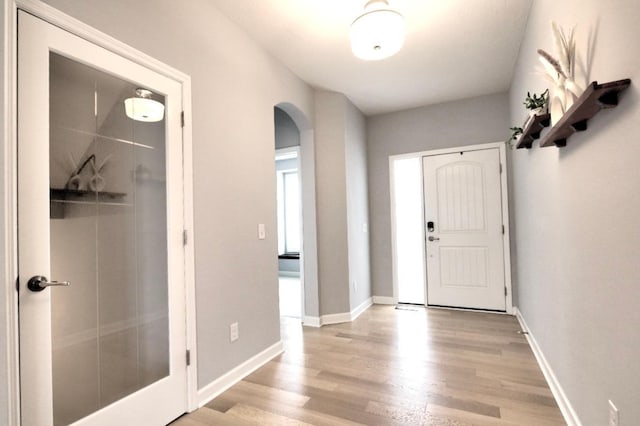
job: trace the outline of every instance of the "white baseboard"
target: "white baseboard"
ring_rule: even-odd
[[[373,302],[372,298],[368,298],[350,312],[350,321],[352,321],[359,317],[359,316],[371,306],[372,306]]]
[[[397,304],[397,300],[393,297],[381,296],[373,296],[373,304],[390,305],[395,305]]]
[[[320,317],[308,316],[304,316],[302,321],[303,325],[303,326],[316,327],[320,327],[321,325],[321,319]]]
[[[313,327],[320,327],[324,325],[336,324],[354,321],[357,318],[373,304],[372,298],[368,298],[350,312],[323,315],[319,317],[304,316],[303,321],[303,325]]]
[[[534,354],[548,384],[561,411],[565,420],[569,426],[580,426],[582,425],[567,396],[561,386],[550,365],[547,361],[542,351],[538,345],[533,335],[527,325],[522,314],[517,307],[513,307],[514,314],[518,320],[523,331],[527,331],[526,338]]]
[[[206,404],[259,368],[284,351],[283,342],[279,341],[255,356],[244,362],[204,387],[198,390],[198,408]]]
[[[321,325],[326,325],[342,323],[349,322],[351,321],[351,312],[345,312],[343,313],[329,314],[321,316]]]

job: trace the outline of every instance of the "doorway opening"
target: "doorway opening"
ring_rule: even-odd
[[[278,271],[280,316],[302,320],[304,312],[304,296],[301,269],[301,259],[303,243],[302,228],[302,204],[300,158],[300,131],[291,117],[281,109],[275,106],[274,110],[275,132],[275,146],[278,244]]]
[[[512,313],[510,255],[505,143],[484,144],[390,156],[390,172],[393,282],[395,302]]]
[[[423,223],[422,174],[422,166],[420,157],[403,158],[392,159],[391,164],[392,186],[392,213],[395,225],[394,230],[394,258],[396,262],[396,272],[395,277],[398,291],[398,303],[425,305],[425,264]]]

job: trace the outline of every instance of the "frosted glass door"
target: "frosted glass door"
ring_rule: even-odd
[[[150,123],[132,120],[125,114],[124,99],[135,96],[135,85],[52,52],[50,58],[50,225],[51,277],[62,277],[72,283],[74,287],[52,290],[51,295],[54,423],[62,425],[79,419],[169,374],[167,283],[165,156],[164,120]],[[163,96],[156,99],[164,103]]]
[[[123,424],[165,424],[186,411],[186,348],[182,201],[181,84],[25,13],[19,15],[18,154],[18,178],[20,342],[20,364],[22,423],[26,426],[81,424],[100,425]],[[152,122],[126,111],[125,100],[140,96],[140,89],[148,90],[149,98],[166,108],[161,117]],[[37,287],[30,285],[39,276]]]

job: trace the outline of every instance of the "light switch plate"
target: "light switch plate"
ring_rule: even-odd
[[[229,328],[230,336],[230,340],[231,342],[235,342],[239,337],[239,327],[237,322],[233,322],[235,323],[230,324]]]
[[[258,239],[263,240],[267,237],[266,236],[265,224],[258,224]]]

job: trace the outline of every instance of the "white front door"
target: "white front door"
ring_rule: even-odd
[[[506,309],[501,185],[499,149],[495,148],[423,157],[424,184],[427,285],[428,305],[503,311]]]
[[[186,411],[186,350],[183,230],[181,84],[21,11],[18,18],[18,238],[21,414],[24,426],[62,425],[72,423],[110,425],[163,425]],[[125,110],[125,99],[136,97],[136,88],[147,89],[156,106],[165,105],[164,116],[154,123]]]

